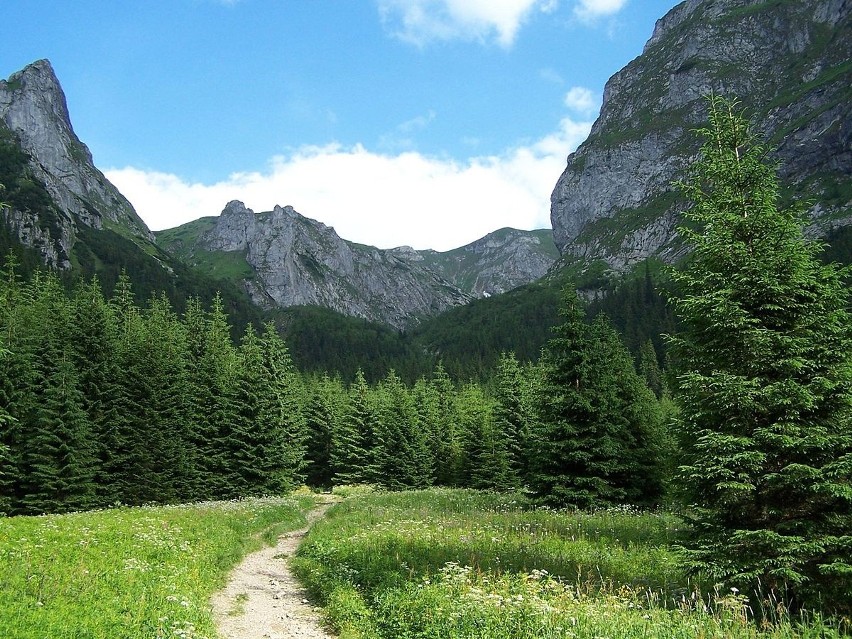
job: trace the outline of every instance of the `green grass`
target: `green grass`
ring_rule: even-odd
[[[763,609],[763,616],[778,623],[760,629],[753,619],[753,610],[743,594],[702,588],[681,573],[672,545],[683,532],[683,523],[673,515],[614,510],[592,513],[572,513],[533,509],[522,496],[489,494],[457,490],[431,490],[402,493],[357,495],[334,507],[325,520],[315,526],[298,552],[295,569],[324,607],[328,619],[343,639],[372,638],[445,639],[651,637],[827,637],[837,634],[817,617],[808,617],[805,625],[790,622],[790,616]]]
[[[210,595],[223,585],[228,571],[247,553],[273,541],[282,532],[304,524],[304,511],[313,504],[313,498],[302,496],[162,507],[128,508],[63,515],[0,519],[0,637],[7,639],[81,639],[212,638],[216,637],[209,604]]]

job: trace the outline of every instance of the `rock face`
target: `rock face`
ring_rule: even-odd
[[[318,305],[336,310],[344,314],[384,323],[402,329],[479,296],[499,293],[533,281],[544,275],[559,256],[547,230],[530,232],[503,229],[464,247],[443,253],[401,247],[385,250],[349,242],[339,237],[333,228],[300,215],[290,206],[276,206],[272,212],[255,213],[237,201],[231,201],[218,217],[201,219],[177,228],[157,233],[158,243],[190,263],[239,281],[250,294],[254,302],[266,308],[283,308],[300,305]]]
[[[820,202],[809,210],[816,228],[852,222],[852,195],[848,187],[852,166],[852,28],[850,24],[850,0],[686,0],[659,20],[641,55],[608,80],[601,110],[588,138],[571,156],[551,196],[551,217],[555,243],[564,256],[588,261],[602,260],[619,271],[653,254],[671,262],[682,253],[675,231],[682,203],[671,187],[695,155],[699,143],[692,129],[706,122],[705,94],[737,95],[759,131],[767,137],[781,163],[779,178],[790,188],[785,197]]]
[[[44,211],[14,210],[7,213],[7,218],[23,243],[40,248],[46,263],[64,269],[70,268],[70,251],[74,241],[76,225],[81,224],[100,229],[106,220],[122,225],[132,233],[148,239],[154,238],[131,205],[93,164],[90,151],[78,138],[72,128],[64,94],[48,60],[39,60],[0,83],[0,126],[29,157],[29,168],[34,179],[41,183],[52,198],[55,211],[51,226],[44,223]]]
[[[316,305],[331,308],[345,314],[386,323],[401,329],[424,317],[435,315],[455,305],[466,303],[471,298],[418,262],[409,260],[395,252],[350,243],[340,238],[333,228],[301,216],[291,207],[276,206],[274,211],[256,214],[238,201],[232,201],[224,209],[213,227],[201,235],[195,250],[242,253],[254,272],[254,277],[244,281],[253,300],[263,307],[286,307],[298,305]]]
[[[559,257],[550,230],[527,231],[505,228],[491,233],[472,243],[448,252],[420,251],[419,255],[428,266],[462,290],[477,297],[489,296],[502,293],[534,281],[544,276]]]

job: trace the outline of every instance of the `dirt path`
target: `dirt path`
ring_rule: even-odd
[[[332,635],[323,630],[318,612],[308,603],[306,593],[289,569],[288,560],[294,553],[312,524],[323,515],[334,502],[328,499],[308,514],[308,527],[282,535],[275,546],[265,548],[249,555],[232,571],[225,589],[215,594],[211,601],[218,631],[222,639],[332,639]]]

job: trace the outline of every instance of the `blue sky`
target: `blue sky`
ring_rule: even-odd
[[[343,238],[386,248],[399,245],[448,250],[504,226],[528,229],[549,226],[549,196],[569,154],[585,137],[598,111],[605,81],[639,53],[658,19],[677,3],[673,0],[127,0],[3,0],[5,28],[0,52],[0,77],[6,77],[38,58],[50,59],[65,90],[75,131],[91,150],[96,164],[126,195],[152,229],[168,228],[203,215],[217,215],[230,199],[239,199],[258,212],[289,203],[304,215],[334,226]]]

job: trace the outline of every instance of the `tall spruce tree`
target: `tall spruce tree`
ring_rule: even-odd
[[[552,505],[588,508],[625,503],[649,503],[657,499],[661,491],[659,477],[647,475],[653,468],[659,416],[655,399],[635,371],[631,357],[606,318],[601,315],[592,325],[586,324],[584,311],[574,291],[566,290],[562,311],[563,323],[554,328],[555,334],[543,351],[538,420],[531,444],[532,449],[530,482],[539,499]]]
[[[305,462],[306,428],[304,413],[304,384],[296,370],[285,342],[276,331],[273,323],[267,323],[260,337],[260,345],[263,356],[263,369],[266,375],[265,394],[261,397],[260,418],[269,449],[267,455],[261,461],[266,479],[266,493],[277,494],[291,488],[301,479]]]
[[[344,404],[343,391],[339,380],[330,378],[325,374],[310,385],[305,412],[308,435],[306,453],[306,480],[309,485],[316,487],[329,488],[332,484],[334,469],[331,464],[333,443],[340,440],[332,435],[337,431],[342,418],[342,409]]]
[[[41,274],[31,282],[32,297],[26,309],[26,340],[32,360],[32,375],[27,377],[26,400],[20,410],[16,444],[20,475],[19,479],[20,511],[31,514],[76,510],[92,506],[94,501],[94,455],[91,425],[82,407],[82,401],[68,337],[71,317],[70,304],[55,274]]]
[[[494,416],[495,428],[502,432],[506,443],[506,450],[509,469],[508,481],[515,487],[519,487],[522,478],[526,477],[528,463],[524,453],[531,423],[530,411],[523,392],[523,376],[520,365],[514,353],[502,353],[498,362],[494,393],[495,397]]]
[[[343,417],[332,435],[330,462],[333,472],[333,484],[357,484],[369,482],[371,461],[370,450],[372,446],[374,414],[369,388],[366,382],[363,371],[358,368],[354,382],[349,387],[343,410]]]
[[[431,482],[433,472],[430,464],[432,457],[428,448],[427,432],[420,426],[411,393],[392,369],[380,384],[377,392],[378,408],[378,417],[376,425],[376,442],[375,453],[376,457],[374,482],[393,490],[427,487]]]
[[[820,245],[803,237],[803,217],[796,208],[780,209],[776,167],[742,115],[736,102],[714,97],[709,98],[709,126],[699,132],[704,139],[701,155],[681,189],[693,203],[680,234],[692,248],[691,260],[673,274],[678,285],[674,303],[684,328],[673,340],[676,369],[676,397],[680,405],[680,427],[689,446],[681,472],[694,497],[693,522],[697,536],[685,555],[693,568],[741,589],[761,584],[764,589],[783,591],[797,604],[823,605],[847,614],[852,610],[852,428],[850,422],[852,336],[847,308],[848,296],[838,268],[819,263]]]

